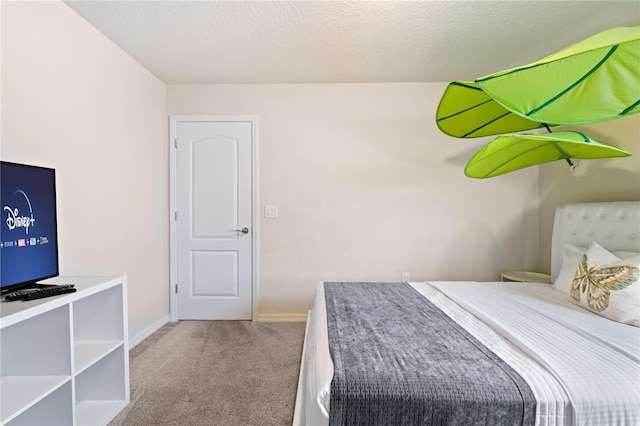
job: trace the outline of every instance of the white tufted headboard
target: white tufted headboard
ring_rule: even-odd
[[[556,210],[552,239],[551,258],[551,282],[553,283],[558,275],[562,266],[562,249],[565,243],[569,243],[579,247],[587,247],[594,240],[609,251],[621,251],[640,252],[640,201],[630,201],[626,202],[602,202],[569,204]]]

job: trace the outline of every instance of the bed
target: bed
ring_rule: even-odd
[[[640,248],[640,201],[572,204],[556,209],[551,248],[551,283],[482,282],[348,283],[319,283],[307,323],[293,425],[365,424],[530,424],[541,425],[640,425],[640,341],[638,264]],[[604,296],[589,280],[605,269],[614,282]],[[466,345],[481,352],[467,355]]]

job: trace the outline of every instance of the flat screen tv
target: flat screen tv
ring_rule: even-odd
[[[59,275],[56,203],[56,193],[55,170],[50,168],[0,161],[0,192],[2,215],[0,227],[0,294],[20,288],[34,287],[38,281]]]

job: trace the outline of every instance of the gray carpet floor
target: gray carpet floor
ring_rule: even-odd
[[[242,321],[183,321],[176,323],[168,323],[130,351],[130,376],[131,402],[109,425],[192,425],[248,426],[291,425],[305,328],[305,323],[266,323]]]

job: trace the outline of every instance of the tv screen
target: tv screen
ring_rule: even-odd
[[[5,292],[16,288],[29,286],[43,279],[59,275],[58,260],[55,169],[0,161],[0,193],[2,213],[2,221],[0,225],[0,291]]]

